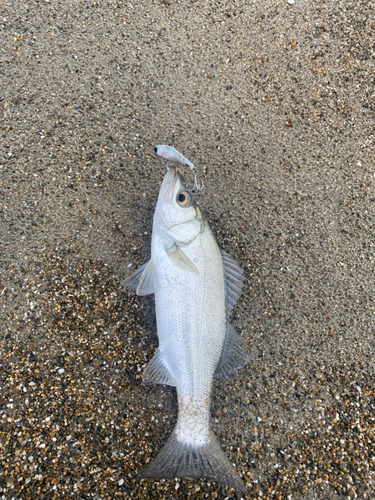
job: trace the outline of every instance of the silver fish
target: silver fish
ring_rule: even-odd
[[[230,325],[229,316],[240,294],[243,283],[243,271],[238,267],[238,263],[225,252],[220,250],[207,221],[202,214],[179,171],[169,167],[161,187],[154,216],[152,236],[151,259],[121,284],[126,288],[135,290],[138,295],[155,294],[156,313],[159,347],[143,374],[143,384],[166,384],[176,387],[178,399],[178,421],[164,447],[143,472],[141,477],[163,478],[190,477],[208,478],[245,492],[246,487],[223,452],[210,426],[210,411],[213,377],[228,378],[250,362],[246,343]]]

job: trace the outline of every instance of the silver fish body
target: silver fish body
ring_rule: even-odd
[[[245,342],[230,325],[228,318],[242,287],[242,272],[228,254],[221,252],[207,221],[203,216],[192,195],[185,187],[184,179],[177,169],[169,168],[161,187],[154,216],[151,251],[151,260],[123,283],[126,288],[135,288],[139,295],[155,293],[155,300],[159,347],[143,374],[144,383],[163,383],[176,387],[179,407],[177,424],[164,447],[143,473],[142,477],[166,478],[171,477],[207,477],[246,492],[245,486],[222,451],[210,426],[210,410],[212,386],[215,375],[226,379],[248,363],[250,359]]]

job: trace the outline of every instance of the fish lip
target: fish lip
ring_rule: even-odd
[[[163,202],[170,203],[172,202],[172,199],[175,189],[176,182],[178,178],[177,174],[178,170],[174,168],[170,167],[169,166],[168,171],[168,172],[165,178],[165,189],[163,195]]]
[[[155,154],[157,154],[157,149],[159,148],[155,147],[153,149]]]

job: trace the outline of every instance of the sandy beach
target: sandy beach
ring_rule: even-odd
[[[321,0],[237,0],[41,1],[1,0],[0,11],[0,500],[105,499],[147,499],[370,500],[375,497],[374,237],[375,227],[374,82],[375,58],[373,1]],[[220,247],[237,259],[245,272],[246,284],[231,320],[246,341],[254,361],[230,380],[215,383],[211,412],[213,429],[225,453],[248,486],[248,496],[204,479],[138,480],[138,475],[164,445],[177,420],[176,390],[166,386],[142,386],[142,372],[158,346],[153,296],[141,297],[121,290],[120,282],[150,258],[153,211],[166,167],[152,152],[156,144],[173,144],[176,148],[195,165],[205,188],[195,195],[216,236]],[[182,172],[191,186],[194,178],[188,168]]]

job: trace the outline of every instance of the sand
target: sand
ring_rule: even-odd
[[[157,144],[171,144],[174,130],[174,146],[195,165],[205,188],[196,197],[222,248],[239,261],[247,282],[231,321],[248,343],[254,362],[228,382],[215,384],[212,408],[213,428],[224,450],[248,486],[248,498],[302,500],[371,499],[375,496],[374,305],[374,3],[366,1],[182,1],[92,2],[3,0],[0,6],[0,382],[0,499],[245,498],[235,491],[203,479],[137,481],[137,477],[162,446],[176,423],[177,399],[172,387],[141,385],[142,372],[157,346],[153,299],[121,291],[119,283],[149,258],[153,211],[165,168],[151,149]],[[191,184],[194,176],[186,169],[186,177]]]

